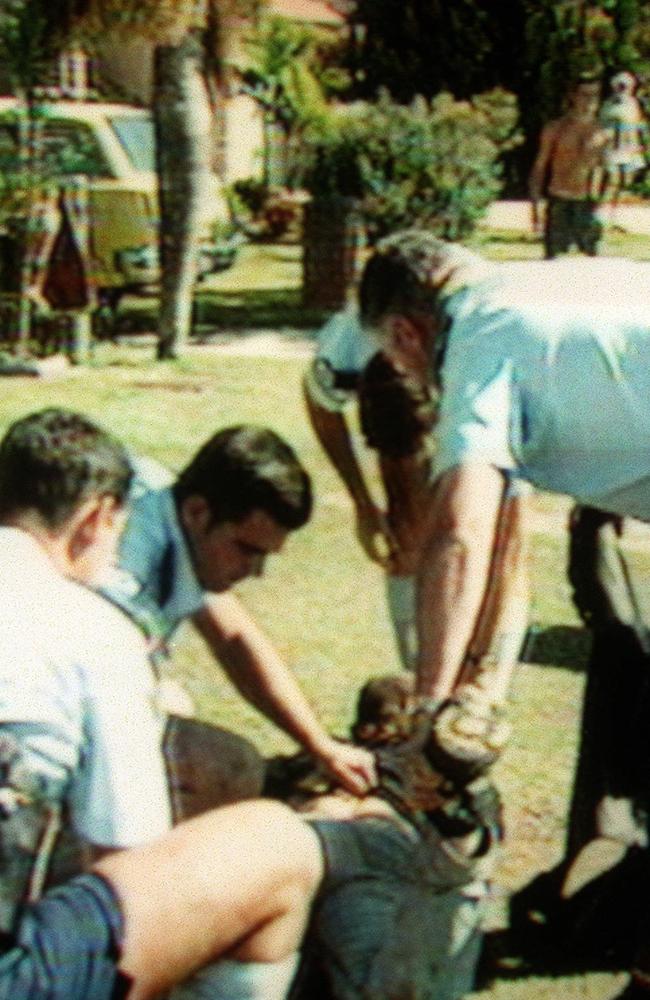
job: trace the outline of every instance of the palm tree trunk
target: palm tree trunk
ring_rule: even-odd
[[[211,110],[203,70],[203,51],[200,33],[189,31],[178,45],[157,45],[155,57],[154,115],[156,126],[161,228],[160,241],[162,280],[157,352],[159,358],[176,358],[183,352],[190,334],[193,296],[197,270],[200,206],[208,190],[210,163]]]

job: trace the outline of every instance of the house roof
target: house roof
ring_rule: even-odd
[[[287,18],[321,24],[341,26],[347,22],[344,16],[331,5],[323,0],[270,0],[267,9],[269,13],[279,15]]]

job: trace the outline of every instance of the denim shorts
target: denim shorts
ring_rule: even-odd
[[[326,875],[314,909],[307,941],[307,962],[326,983],[334,1000],[357,1000],[361,996],[383,998],[408,995],[409,1000],[455,1000],[471,990],[480,946],[480,921],[484,909],[485,882],[475,877],[474,864],[454,854],[441,837],[424,838],[414,829],[376,817],[345,822],[317,821],[312,822],[324,849]]]
[[[128,983],[117,969],[123,932],[123,920],[115,892],[105,880],[95,874],[85,874],[49,891],[42,900],[25,908],[12,941],[0,956],[0,1000],[116,1000],[127,995]]]

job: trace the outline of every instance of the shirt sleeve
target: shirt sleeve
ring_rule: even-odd
[[[456,466],[470,462],[479,462],[491,465],[503,471],[516,471],[517,463],[513,454],[513,441],[516,436],[517,393],[513,378],[513,367],[510,359],[491,359],[487,351],[463,352],[458,350],[446,361],[443,373],[442,401],[437,432],[437,449],[434,461],[434,477],[438,476]]]
[[[107,607],[110,614],[106,614],[91,658],[83,663],[83,708],[84,730],[83,747],[79,766],[73,776],[69,796],[71,820],[77,833],[92,844],[116,847],[126,847],[145,842],[167,830],[171,823],[168,786],[162,747],[165,720],[157,704],[156,683],[146,652],[145,644],[137,630],[115,609]]]
[[[363,331],[356,311],[348,309],[335,314],[325,325],[319,334],[317,352],[306,374],[305,382],[310,398],[321,407],[332,412],[341,412],[355,395],[360,374],[379,348]]]

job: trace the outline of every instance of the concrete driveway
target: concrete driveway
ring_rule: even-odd
[[[481,225],[489,228],[527,230],[531,229],[530,202],[526,201],[514,201],[505,200],[492,203]],[[650,204],[621,204],[617,206],[615,224],[629,233],[650,234]],[[605,218],[607,211],[605,207]]]

